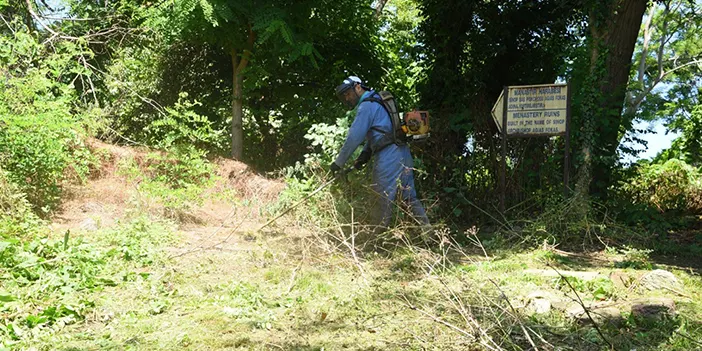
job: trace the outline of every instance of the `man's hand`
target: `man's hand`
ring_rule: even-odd
[[[371,152],[369,151],[362,151],[361,153],[355,161],[353,167],[358,170],[362,169],[366,163],[370,160],[371,156]]]

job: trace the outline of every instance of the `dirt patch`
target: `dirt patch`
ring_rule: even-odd
[[[243,163],[232,160],[220,158],[214,161],[217,166],[217,173],[221,178],[227,180],[225,185],[237,190],[242,198],[253,199],[266,203],[274,201],[278,198],[285,187],[285,183],[280,179],[271,179],[259,174]]]
[[[53,218],[53,226],[57,229],[79,229],[86,220],[91,220],[97,223],[99,227],[108,227],[114,224],[116,220],[125,216],[130,204],[135,198],[141,198],[138,189],[139,180],[130,180],[124,175],[118,172],[120,165],[126,161],[132,161],[144,172],[149,165],[149,154],[164,152],[143,147],[120,146],[106,143],[96,139],[90,139],[85,142],[99,161],[90,169],[90,175],[86,184],[67,186],[63,203]],[[277,200],[285,185],[284,181],[267,177],[256,172],[244,163],[222,158],[212,160],[218,179],[215,184],[204,192],[205,203],[201,206],[197,206],[188,216],[195,218],[192,222],[204,225],[219,225],[223,221],[235,218],[252,218],[261,216],[262,208]],[[247,199],[245,206],[220,195],[226,193],[233,193],[238,200]]]

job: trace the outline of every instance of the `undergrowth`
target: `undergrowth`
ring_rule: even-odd
[[[181,221],[188,221],[190,212],[204,201],[204,194],[208,187],[212,186],[216,180],[214,173],[214,165],[207,161],[203,152],[191,147],[178,147],[169,152],[154,151],[147,154],[143,160],[125,159],[119,166],[119,173],[126,176],[129,181],[137,184],[138,194],[134,201],[135,208],[151,211],[159,209],[161,215]]]
[[[6,68],[0,81],[0,166],[8,172],[8,178],[19,186],[36,213],[46,216],[57,207],[66,182],[84,181],[93,160],[83,141],[93,128],[100,113],[99,109],[80,109],[75,106],[78,99],[74,86],[63,81],[62,76],[69,71],[78,77],[85,74],[84,67],[78,65],[76,56],[89,55],[89,50],[77,43],[61,42],[52,49],[43,45],[31,35],[19,29],[11,35],[0,35],[0,66]],[[19,28],[23,26],[17,23],[12,23]]]
[[[163,264],[165,259],[161,248],[173,240],[171,225],[148,217],[139,217],[112,228],[95,233],[87,237],[68,231],[57,237],[52,236],[46,228],[37,228],[35,233],[20,237],[3,234],[0,240],[0,347],[12,347],[31,344],[37,340],[48,337],[69,325],[90,319],[96,304],[96,293],[127,285],[136,280],[149,279],[148,267]]]

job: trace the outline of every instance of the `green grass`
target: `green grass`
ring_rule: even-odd
[[[162,248],[171,243],[173,239],[171,224],[144,217],[139,217],[110,229],[88,235],[67,232],[62,235],[50,235],[45,229],[30,237],[4,239],[0,256],[0,290],[4,297],[0,303],[0,346],[21,348],[46,340],[51,340],[73,326],[112,319],[111,313],[101,310],[102,305],[111,301],[114,291],[131,291],[154,280],[154,269],[163,264]],[[148,299],[154,302],[153,291],[160,291],[155,287],[149,290]],[[134,300],[113,301],[127,307]]]
[[[14,346],[18,349],[63,350],[415,350],[430,348],[444,350],[483,350],[479,340],[473,340],[449,327],[444,322],[470,332],[476,326],[466,321],[467,316],[474,318],[498,346],[506,350],[526,349],[530,346],[509,306],[518,310],[521,322],[531,330],[535,342],[545,350],[544,341],[566,350],[604,350],[608,347],[592,326],[575,323],[555,309],[545,315],[531,315],[526,309],[528,293],[539,290],[576,298],[563,279],[522,273],[527,268],[547,269],[546,262],[563,270],[588,267],[606,272],[617,270],[613,262],[583,263],[542,250],[515,252],[504,251],[491,260],[475,256],[470,263],[444,263],[428,269],[439,257],[425,251],[400,250],[389,256],[371,256],[361,263],[363,275],[347,254],[340,252],[331,254],[314,247],[298,247],[286,242],[259,237],[248,251],[209,251],[167,260],[162,257],[162,248],[175,244],[165,228],[138,221],[97,235],[92,245],[102,245],[120,254],[100,264],[116,284],[67,293],[73,303],[88,302],[81,310],[83,317],[64,327],[38,333]],[[605,336],[617,349],[658,350],[694,350],[702,336],[702,279],[689,272],[674,270],[684,286],[686,297],[664,292],[629,292],[615,286],[605,277],[592,280],[567,278],[584,301],[623,301],[646,295],[668,295],[676,301],[678,314],[675,318],[650,324],[634,319],[622,307],[624,322],[618,327],[602,326]],[[626,268],[630,275],[647,271]],[[470,312],[461,314],[460,305]]]

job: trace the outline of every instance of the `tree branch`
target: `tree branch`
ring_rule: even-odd
[[[251,53],[252,53],[256,35],[249,23],[249,32],[248,37],[247,48],[243,50],[242,58],[241,58],[235,72],[237,74],[244,70],[248,64],[250,60]]]
[[[644,92],[635,99],[633,106],[634,107],[633,111],[636,111],[645,98],[665,77],[674,72],[684,67],[696,64],[702,64],[702,58],[698,58],[691,61],[677,66],[671,69],[660,74],[650,86],[646,88]]]
[[[117,16],[107,16],[104,18],[71,18],[59,17],[47,16],[42,14],[38,16],[42,18],[50,20],[61,21],[95,21],[104,20],[104,19],[116,17]]]
[[[645,71],[647,67],[646,62],[646,56],[647,56],[650,43],[651,33],[651,25],[653,16],[654,16],[657,5],[654,3],[651,7],[649,15],[644,26],[644,38],[641,55],[640,63],[638,73],[638,78],[639,82],[643,85],[644,83]]]
[[[375,7],[375,17],[378,18],[381,16],[383,9],[385,6],[389,1],[390,0],[378,0],[378,1]]]
[[[670,3],[666,1],[664,11],[662,16],[663,20],[663,24],[661,36],[660,45],[658,49],[657,62],[658,60],[658,72],[659,80],[662,79],[663,73],[664,73],[663,68],[663,56],[665,45],[667,41],[666,37],[668,35],[667,31],[668,25],[666,18],[670,11]]]

